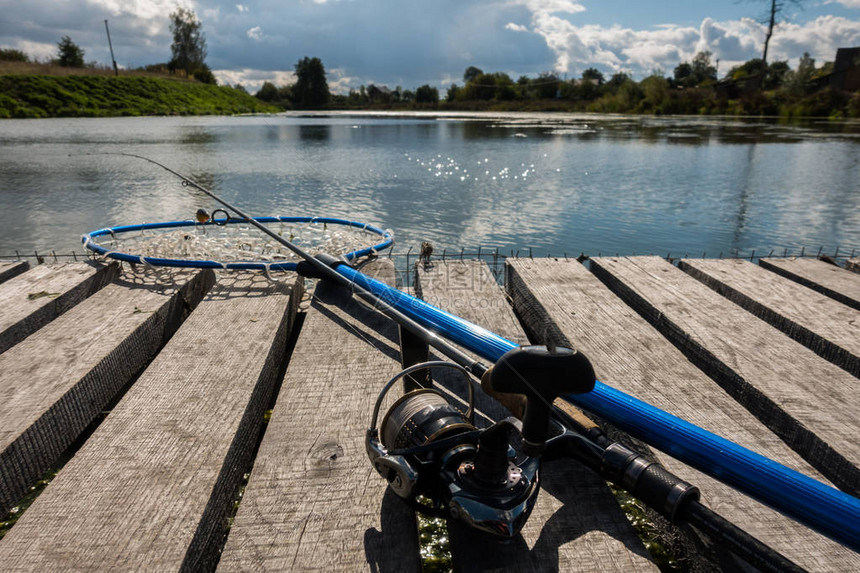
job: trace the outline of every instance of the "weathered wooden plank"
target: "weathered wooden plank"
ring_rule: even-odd
[[[758,262],[762,267],[790,279],[855,309],[860,310],[860,277],[838,266],[814,258],[763,258]]]
[[[860,429],[857,418],[860,407],[860,398],[854,389],[856,381],[850,374],[817,356],[811,351],[658,257],[634,257],[630,258],[591,258],[590,268],[598,278],[661,332],[695,364],[714,379],[730,394],[836,485],[854,495],[860,495],[860,446],[856,439]]]
[[[28,270],[29,268],[29,264],[25,259],[20,261],[4,261],[0,262],[0,284]]]
[[[420,567],[415,514],[390,490],[368,462],[364,444],[365,434],[376,397],[383,384],[400,369],[396,324],[351,298],[349,290],[320,282],[307,313],[240,506],[231,529],[218,568],[223,571],[371,570],[417,571]],[[372,274],[374,265],[387,265],[386,277],[393,284],[393,264],[384,259],[364,268]]]
[[[601,381],[782,463],[817,479],[823,479],[817,472],[688,360],[651,326],[605,287],[582,265],[574,262],[543,260],[509,261],[507,284],[515,308],[527,327],[537,333],[558,331],[590,358]],[[671,471],[702,489],[703,502],[725,517],[800,565],[814,571],[845,571],[860,568],[860,555],[849,550],[661,452],[655,452],[657,459]]]
[[[86,262],[80,262],[57,265],[40,265],[0,285],[0,354],[106,285],[118,275],[118,264],[102,265]]]
[[[455,568],[461,571],[507,570],[512,571],[653,571],[657,569],[605,482],[594,473],[576,462],[559,460],[545,463],[541,474],[542,489],[530,518],[518,539],[506,546],[451,522],[449,536]],[[417,268],[416,289],[424,300],[483,326],[519,344],[528,344],[527,339],[504,294],[486,265],[480,261],[458,261]],[[498,420],[511,415],[503,406],[478,390],[477,408],[488,420]]]
[[[776,277],[768,271],[748,261],[735,259],[693,260],[680,260],[679,267],[730,300],[784,332],[819,355],[860,378],[860,312],[794,282]]]
[[[144,368],[214,281],[214,273],[207,271],[194,274],[160,273],[170,282],[158,282],[151,274],[127,275],[79,304],[0,356],[0,465],[0,513],[7,512],[127,383]]]
[[[301,290],[293,274],[290,286],[274,284],[258,273],[222,277],[96,431],[0,543],[0,559],[8,569],[32,569],[201,571],[214,569],[233,502],[245,472],[249,471],[251,456],[280,371]]]

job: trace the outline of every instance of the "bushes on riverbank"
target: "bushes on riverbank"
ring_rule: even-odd
[[[614,85],[590,86],[592,94],[582,85],[569,90],[557,89],[557,97],[471,100],[455,99],[436,103],[418,102],[410,98],[367,98],[334,96],[327,109],[364,110],[523,111],[624,113],[656,115],[713,115],[860,118],[860,93],[840,92],[827,88],[811,93],[793,93],[789,90],[751,91],[731,98],[710,87],[676,88],[665,78],[653,76],[638,82],[626,79]],[[0,118],[89,117],[156,115],[222,115],[275,112],[283,108],[249,95],[241,89],[167,77],[94,75],[41,75],[9,74],[0,76]]]
[[[646,89],[633,86],[589,100],[569,100],[558,98],[522,100],[480,100],[442,101],[435,105],[419,104],[412,102],[371,102],[355,103],[342,96],[335,96],[329,108],[343,110],[397,111],[402,110],[489,112],[580,112],[658,115],[704,115],[805,117],[821,117],[835,119],[860,118],[860,93],[837,92],[828,88],[811,94],[792,94],[779,90],[753,92],[734,98],[723,97],[711,89],[699,88],[657,90],[649,94],[646,83]]]
[[[64,76],[22,75],[1,75],[0,80],[0,118],[83,117],[135,116],[142,115],[223,115],[279,111],[239,89],[165,78],[81,75]]]

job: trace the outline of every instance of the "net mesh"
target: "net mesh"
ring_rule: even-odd
[[[279,263],[297,262],[300,258],[289,249],[259,230],[245,223],[235,223],[227,225],[208,224],[173,228],[151,228],[113,233],[91,238],[92,242],[110,253],[121,253],[166,259],[194,261],[204,260],[225,263],[246,262]],[[365,249],[370,249],[381,242],[380,233],[353,226],[320,222],[282,223],[267,223],[268,228],[312,255],[323,253],[338,256]]]

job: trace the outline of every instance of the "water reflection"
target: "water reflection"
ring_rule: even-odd
[[[197,145],[204,146],[208,144],[215,144],[218,140],[218,136],[214,133],[204,127],[196,126],[184,127],[179,130],[179,142],[183,145]]]
[[[303,125],[299,126],[299,138],[304,141],[317,142],[325,142],[329,140],[331,136],[331,126],[322,124],[324,125]]]
[[[484,248],[535,253],[707,253],[825,246],[847,248],[860,245],[860,201],[855,186],[860,177],[860,123],[790,123],[702,118],[655,118],[509,114],[477,119],[353,116],[310,117],[276,116],[228,118],[126,118],[103,120],[4,121],[0,135],[0,254],[21,250],[76,250],[80,233],[108,225],[191,218],[198,207],[214,209],[212,201],[146,162],[104,154],[124,151],[148,156],[190,176],[251,213],[263,215],[324,215],[346,217],[394,229],[403,250],[429,239],[441,249]]]
[[[734,226],[732,242],[731,246],[733,250],[739,250],[742,245],[742,240],[746,225],[747,220],[748,196],[751,185],[751,180],[756,149],[756,145],[749,145],[745,163],[743,163],[739,172],[740,175],[737,187],[738,194],[736,212],[736,220]]]

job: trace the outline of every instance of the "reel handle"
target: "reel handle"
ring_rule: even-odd
[[[561,347],[549,348],[545,346],[522,346],[513,349],[504,354],[482,377],[481,386],[486,393],[497,399],[523,421],[523,450],[529,455],[540,455],[548,437],[552,402],[557,397],[572,393],[584,393],[592,390],[596,381],[594,371],[589,360],[583,354],[572,349]]]

